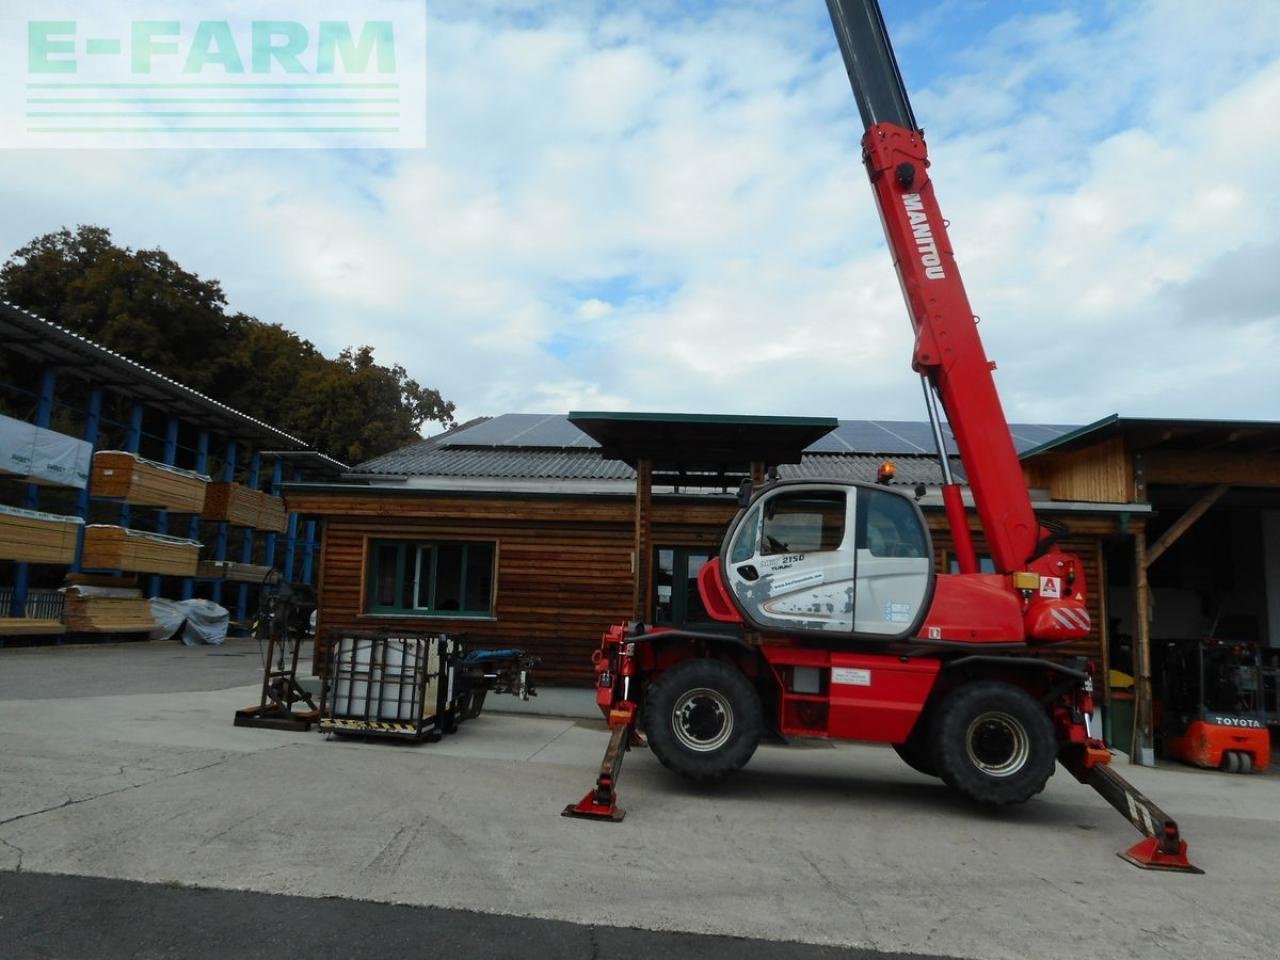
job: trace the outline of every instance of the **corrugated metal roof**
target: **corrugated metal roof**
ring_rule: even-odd
[[[356,474],[388,476],[569,480],[633,480],[635,472],[621,461],[603,459],[594,442],[561,415],[509,414],[493,418],[478,418],[447,432],[366,462],[353,469]],[[940,484],[941,470],[931,451],[921,446],[931,435],[927,422],[881,421],[841,421],[838,429],[809,447],[801,463],[779,467],[780,476],[791,478],[840,478],[872,480],[886,456],[893,459],[897,467],[896,484]],[[1010,428],[1020,450],[1073,429],[1065,426],[1017,424]],[[958,457],[950,457],[957,480],[965,480]],[[560,445],[551,444],[551,438],[559,438]]]

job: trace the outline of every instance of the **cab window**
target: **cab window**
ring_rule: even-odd
[[[758,538],[760,507],[758,503],[748,515],[742,524],[730,552],[730,562],[734,564],[746,563],[754,556]]]
[[[780,493],[766,502],[761,543],[761,555],[770,555],[833,551],[839,548],[844,539],[846,495],[843,491],[798,491],[793,493]]]
[[[864,489],[860,491],[857,537],[857,550],[868,550],[873,557],[910,558],[924,558],[928,556],[928,542],[919,516],[913,505],[903,497],[888,491]]]

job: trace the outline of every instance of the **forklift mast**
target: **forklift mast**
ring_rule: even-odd
[[[916,123],[877,0],[826,0],[865,130],[862,144],[864,160],[916,336],[912,367],[922,376],[944,473],[943,496],[962,574],[976,572],[977,567],[958,485],[952,481],[934,403],[935,394],[940,401],[955,438],[996,572],[1006,574],[1021,570],[1046,547],[1054,535],[1038,522],[992,375],[996,365],[988,360],[954,255],[928,172],[929,162],[924,135]]]

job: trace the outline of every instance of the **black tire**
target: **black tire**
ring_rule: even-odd
[[[952,788],[977,803],[999,806],[1023,802],[1042,791],[1055,768],[1058,749],[1052,725],[1044,707],[1022,688],[999,681],[973,681],[955,689],[938,705],[930,735],[931,757],[939,776]]]
[[[747,764],[760,742],[763,726],[762,709],[757,691],[739,670],[724,661],[708,659],[689,659],[676,664],[649,685],[644,702],[643,727],[651,749],[663,765],[685,778],[698,783],[714,783]]]
[[[921,716],[907,741],[901,744],[894,744],[893,748],[900,758],[912,769],[927,776],[938,777],[938,771],[932,760],[928,733],[930,725],[928,716]]]
[[[1250,753],[1241,751],[1239,754],[1239,772],[1242,774],[1251,774],[1254,770],[1252,756]]]

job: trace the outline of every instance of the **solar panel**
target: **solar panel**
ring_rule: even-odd
[[[468,447],[485,446],[500,447],[566,448],[591,449],[597,445],[562,415],[550,414],[504,414],[478,425],[456,433],[441,443],[441,447]]]

